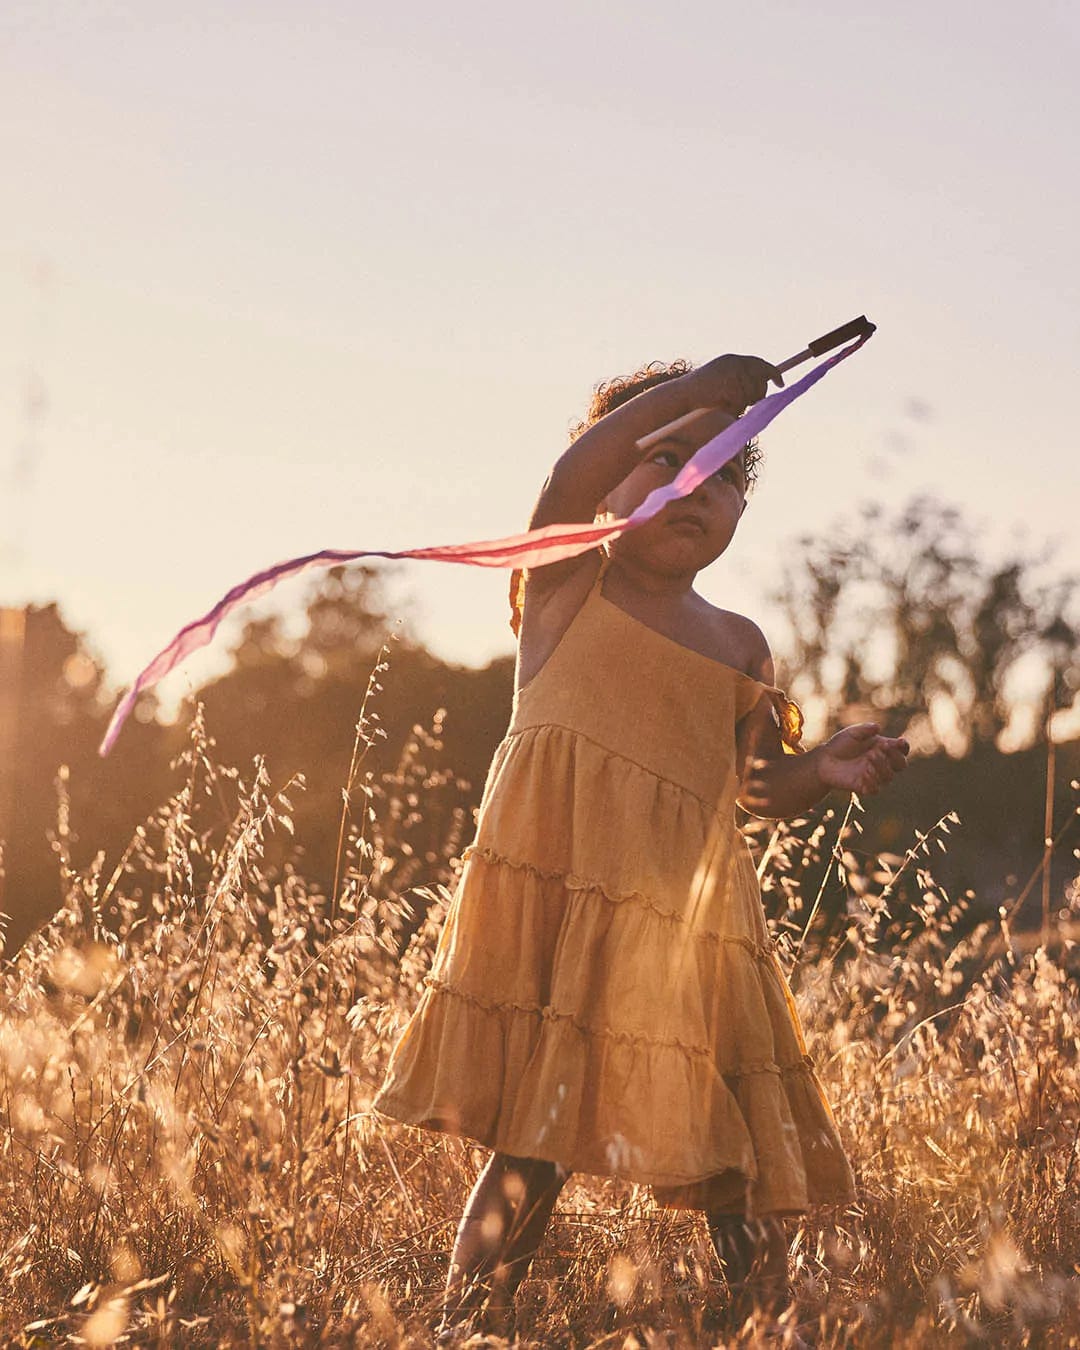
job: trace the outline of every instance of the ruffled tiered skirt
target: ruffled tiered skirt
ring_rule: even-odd
[[[478,825],[419,1006],[395,1049],[376,1108],[404,1122],[460,1134],[508,1154],[553,1160],[568,1169],[651,1183],[661,1204],[755,1212],[799,1212],[811,1204],[852,1199],[852,1178],[824,1094],[808,1058],[799,1020],[768,934],[751,857],[734,823],[734,783],[713,803],[564,727],[543,725],[507,737],[491,767]]]

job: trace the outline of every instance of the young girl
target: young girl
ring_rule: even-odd
[[[650,1183],[660,1204],[702,1209],[732,1292],[779,1311],[789,1300],[784,1216],[854,1197],[852,1177],[768,932],[751,855],[735,823],[735,805],[768,818],[801,814],[831,789],[872,794],[905,765],[908,746],[867,724],[846,728],[817,749],[797,754],[801,714],[776,686],[769,646],[753,621],[705,602],[692,588],[696,575],[731,544],[756,467],[758,448],[752,443],[722,470],[610,547],[535,570],[512,586],[519,640],[513,720],[488,773],[477,825],[424,994],[394,1053],[375,1107],[404,1122],[464,1135],[494,1149],[461,1219],[447,1281],[443,1336],[468,1328],[486,1303],[490,1327],[505,1330],[514,1294],[540,1242],[562,1184],[574,1170]],[[698,368],[655,366],[597,390],[587,426],[553,467],[530,525],[593,520],[600,511],[625,516],[780,377],[760,358],[727,355]],[[635,442],[693,409],[712,410],[643,454]]]

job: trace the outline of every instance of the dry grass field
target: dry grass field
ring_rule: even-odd
[[[393,1126],[368,1111],[396,1031],[416,999],[469,822],[443,808],[437,734],[417,733],[394,772],[376,774],[377,720],[362,714],[345,802],[336,897],[310,893],[298,868],[271,872],[265,856],[271,834],[289,830],[290,799],[303,785],[272,789],[260,765],[244,777],[218,766],[198,716],[175,796],[138,832],[125,856],[73,869],[63,802],[55,846],[68,897],[65,909],[3,969],[0,1045],[0,1334],[9,1345],[427,1346],[455,1221],[483,1154],[467,1144]],[[785,952],[810,1042],[857,1173],[861,1202],[847,1212],[814,1214],[791,1232],[801,1336],[816,1346],[1080,1345],[1080,1003],[1071,941],[1061,938],[1048,951],[1014,939],[1008,918],[971,925],[971,897],[946,896],[932,878],[932,859],[955,822],[942,820],[902,858],[868,858],[859,851],[858,808],[753,831],[769,913]],[[720,1335],[726,1288],[695,1216],[653,1208],[646,1190],[583,1179],[565,1191],[546,1245],[520,1296],[521,1345],[625,1348],[766,1343],[754,1324]],[[846,914],[825,924],[800,879],[809,859],[830,855],[848,894]],[[427,918],[417,929],[409,917],[417,877],[429,882]],[[1080,906],[1078,895],[1055,898],[1062,933]]]

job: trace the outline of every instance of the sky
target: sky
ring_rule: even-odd
[[[1071,402],[1080,358],[1080,187],[1075,169],[1080,13],[1071,2],[999,3],[686,3],[410,4],[8,0],[0,13],[0,148],[6,197],[0,216],[0,605],[56,600],[123,686],[178,628],[254,569],[319,548],[395,548],[497,536],[523,529],[539,488],[597,382],[658,359],[748,351],[779,362],[819,334],[863,312],[879,325],[874,341],[769,428],[762,479],[730,552],[699,579],[707,599],[752,615],[769,634],[785,549],[871,499],[898,506],[922,492],[961,506],[989,555],[1052,541],[1061,567],[1080,569],[1080,472]],[[511,650],[503,573],[418,563],[397,570],[392,603],[444,659],[478,664]],[[174,698],[223,665],[228,631],[163,691]],[[259,607],[301,613],[304,583],[291,583]]]

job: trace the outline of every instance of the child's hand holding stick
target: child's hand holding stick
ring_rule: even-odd
[[[653,431],[636,442],[638,449],[643,452],[678,432],[714,408],[721,408],[736,418],[749,406],[764,397],[770,381],[783,388],[783,374],[808,360],[828,353],[851,340],[869,336],[876,328],[864,315],[810,342],[806,348],[775,366],[757,357],[727,355],[719,357],[692,372],[685,378],[693,381],[701,391],[701,406]]]

